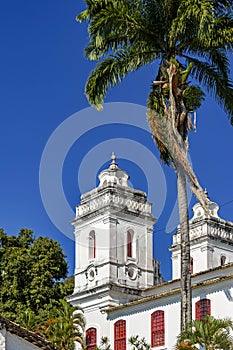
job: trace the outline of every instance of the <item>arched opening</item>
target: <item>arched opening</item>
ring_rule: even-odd
[[[96,237],[95,232],[93,229],[89,234],[89,259],[93,259],[96,258]]]
[[[202,318],[206,316],[211,314],[211,303],[210,299],[202,299],[197,302],[196,301],[195,308],[195,316],[196,320],[202,320]]]
[[[97,342],[97,333],[96,328],[92,327],[86,330],[86,349],[89,350],[96,350]]]
[[[151,347],[164,346],[165,344],[165,336],[164,317],[164,311],[162,310],[158,310],[151,314]]]
[[[114,350],[126,350],[126,321],[124,320],[118,320],[114,325]]]
[[[226,256],[223,256],[222,254],[220,261],[221,266],[224,266],[226,263]]]
[[[132,246],[133,236],[133,232],[132,230],[128,230],[127,233],[127,257],[132,257]]]

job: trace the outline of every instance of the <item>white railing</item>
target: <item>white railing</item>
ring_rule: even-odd
[[[87,203],[80,204],[76,209],[76,218],[77,218],[91,212],[111,204],[113,204],[121,209],[125,208],[126,209],[130,211],[146,214],[151,214],[152,208],[152,207],[151,203],[145,202],[147,203],[143,203],[134,199],[132,199],[115,194],[107,193],[106,193],[96,198],[90,199],[91,200]]]
[[[229,223],[226,227],[224,224],[224,226],[220,223],[207,222],[201,224],[197,227],[191,228],[190,233],[190,241],[208,235],[209,237],[213,237],[231,241],[233,242],[233,224]],[[173,235],[173,245],[176,244],[180,244],[181,240],[180,237],[180,233],[178,230],[177,234]]]

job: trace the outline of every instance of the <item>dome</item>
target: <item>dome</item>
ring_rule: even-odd
[[[112,160],[110,164],[108,169],[102,171],[98,176],[100,183],[98,187],[110,185],[119,185],[127,187],[129,187],[128,182],[129,176],[125,171],[118,168],[118,164],[116,162],[116,157],[114,153],[112,153],[111,160]]]

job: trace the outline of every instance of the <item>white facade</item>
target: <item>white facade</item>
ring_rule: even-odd
[[[194,274],[199,272],[208,270],[228,263],[233,261],[233,223],[219,218],[218,213],[219,207],[216,203],[209,201],[210,214],[206,215],[200,204],[198,202],[193,208],[194,214],[190,221],[190,253],[192,261],[192,269]],[[180,264],[181,260],[180,241],[180,231],[178,227],[178,231],[173,236],[173,244],[170,249],[172,252],[172,279],[180,278]]]
[[[87,350],[93,350],[100,342],[102,336],[110,338],[111,348],[115,350],[123,350],[129,347],[127,339],[132,336],[144,337],[151,346],[159,350],[173,348],[180,329],[180,235],[179,228],[174,236],[172,245],[173,277],[172,281],[166,282],[154,278],[155,272],[152,254],[152,238],[154,219],[151,213],[151,204],[147,202],[145,193],[130,188],[128,184],[128,174],[118,168],[113,155],[109,168],[100,173],[99,178],[100,182],[99,186],[81,197],[81,204],[77,207],[75,220],[73,221],[76,246],[75,288],[73,295],[68,298],[71,303],[82,307],[86,320],[86,328],[90,335],[87,341]],[[200,205],[196,204],[193,209],[194,215],[190,221],[191,239],[193,302],[193,319],[201,313],[206,311],[216,317],[233,316],[233,223],[222,220],[218,216],[218,207],[216,203],[209,202],[211,215],[206,216]],[[157,333],[154,327],[160,327]],[[116,327],[121,327],[119,333]],[[119,336],[124,338],[115,339]]]

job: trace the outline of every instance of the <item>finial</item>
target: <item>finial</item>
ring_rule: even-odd
[[[112,163],[113,164],[115,164],[116,156],[114,152],[112,152],[112,157],[111,155]]]
[[[114,170],[118,169],[118,164],[116,162],[116,156],[114,152],[112,152],[111,161],[112,159],[112,161],[109,167],[110,170]]]

